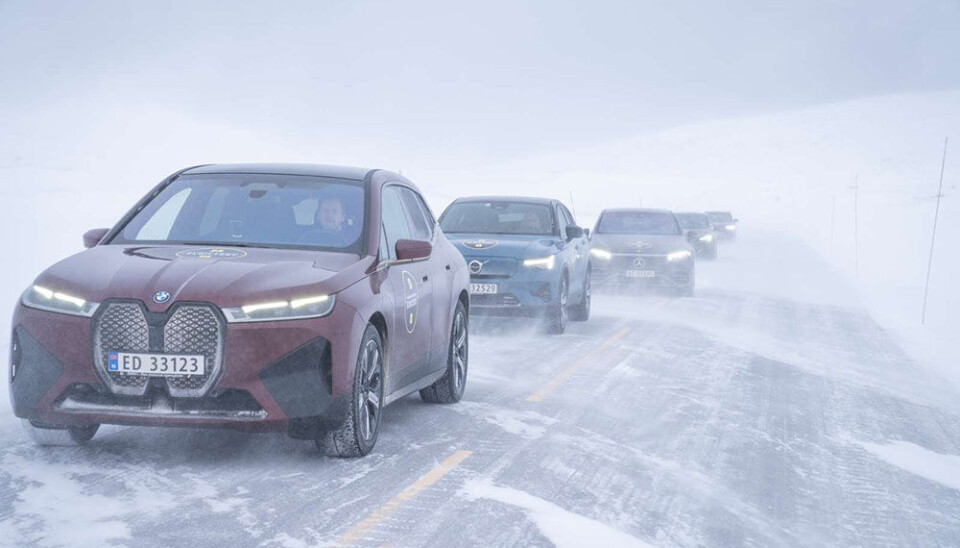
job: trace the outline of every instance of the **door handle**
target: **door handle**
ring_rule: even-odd
[[[428,281],[429,277],[428,275],[424,275],[422,279],[423,282],[426,283]]]

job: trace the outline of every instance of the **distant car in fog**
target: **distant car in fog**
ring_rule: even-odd
[[[334,456],[360,456],[369,452],[377,441],[383,406],[417,390],[427,402],[452,403],[462,398],[467,373],[468,275],[464,260],[439,229],[417,188],[402,176],[385,171],[329,166],[256,164],[203,166],[179,171],[151,191],[112,229],[91,230],[83,238],[88,249],[47,268],[24,293],[14,312],[10,385],[14,411],[33,438],[41,444],[77,444],[92,439],[101,423],[133,425],[223,427],[252,431],[281,430],[296,438],[313,440],[319,450]]]
[[[589,319],[591,299],[589,244],[586,231],[577,225],[568,208],[558,201],[549,199],[512,197],[472,197],[456,199],[440,216],[440,225],[445,234],[454,242],[467,262],[470,273],[471,314],[499,316],[526,316],[544,318],[549,333],[564,333],[568,319],[583,321]]]
[[[706,213],[720,238],[732,241],[736,239],[737,233],[737,227],[738,219],[734,218],[731,212],[725,211],[708,211]]]
[[[675,215],[668,210],[648,209],[607,209],[601,213],[592,235],[591,256],[593,278],[598,287],[607,286],[629,287],[639,285],[663,288],[682,296],[694,295],[696,271],[695,253]]]
[[[688,241],[694,249],[698,258],[713,259],[718,258],[719,254],[720,239],[716,232],[714,227],[705,213],[684,212],[675,214],[683,230]]]

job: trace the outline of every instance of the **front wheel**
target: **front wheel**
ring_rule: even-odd
[[[468,320],[466,310],[462,302],[458,301],[454,314],[451,329],[447,369],[444,376],[428,387],[420,391],[421,398],[427,403],[441,403],[446,404],[458,402],[462,397],[465,387],[467,374],[469,338],[468,333]]]
[[[590,318],[591,302],[591,272],[588,270],[583,286],[581,299],[573,308],[570,314],[570,319],[576,321],[586,321]]]
[[[317,449],[328,456],[343,457],[357,457],[366,455],[372,450],[378,437],[384,392],[384,368],[383,345],[380,333],[373,325],[368,325],[362,339],[356,367],[352,393],[346,416],[341,424],[323,432],[316,442]]]
[[[547,312],[546,329],[549,334],[561,334],[565,332],[567,321],[568,281],[565,273],[561,278],[558,293],[558,302]]]
[[[83,426],[73,426],[65,428],[46,428],[36,426],[28,420],[22,418],[21,422],[22,426],[35,444],[42,446],[78,446],[83,445],[90,441],[98,431],[100,425],[96,424]]]

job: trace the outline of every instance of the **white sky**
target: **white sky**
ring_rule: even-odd
[[[372,147],[414,143],[419,152],[492,161],[600,142],[706,119],[754,114],[865,96],[960,87],[960,3],[956,0],[907,1],[685,2],[641,1],[603,2],[534,1],[434,2],[64,2],[0,0],[0,103],[6,108],[70,107],[93,118],[105,104],[150,105],[182,112],[187,116],[312,141],[337,141]]]

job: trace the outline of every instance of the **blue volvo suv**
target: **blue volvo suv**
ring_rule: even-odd
[[[543,317],[548,332],[559,334],[565,332],[567,320],[585,321],[589,318],[591,288],[588,232],[577,225],[568,208],[558,201],[549,199],[510,197],[473,197],[456,199],[441,215],[440,224],[443,231],[462,253],[470,270],[471,313],[483,315]]]

